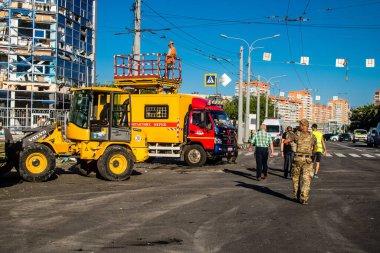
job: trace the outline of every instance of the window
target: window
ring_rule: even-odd
[[[45,30],[35,29],[34,32],[34,37],[37,38],[41,38],[45,39],[46,37],[46,32]]]
[[[168,109],[169,108],[168,105],[146,105],[145,108],[145,118],[148,119],[168,119],[169,114]]]

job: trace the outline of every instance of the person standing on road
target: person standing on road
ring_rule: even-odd
[[[317,152],[313,154],[313,162],[315,165],[315,169],[313,178],[318,178],[318,171],[319,171],[322,154],[325,156],[327,155],[326,146],[323,136],[323,134],[316,129],[318,128],[317,124],[313,124],[312,127],[312,134],[316,137],[317,141]]]
[[[307,119],[302,119],[300,122],[299,130],[293,135],[283,141],[285,144],[294,141],[296,145],[296,151],[293,164],[293,176],[292,176],[294,195],[294,199],[304,205],[308,204],[309,195],[311,180],[313,176],[313,166],[311,157],[313,152],[316,152],[317,148],[317,141],[315,137],[312,133],[308,131],[309,123]],[[300,178],[302,175],[302,185],[300,185]]]
[[[255,134],[251,140],[251,143],[249,147],[249,151],[252,152],[253,150],[253,145],[257,146],[256,147],[255,149],[256,165],[256,176],[258,181],[261,181],[261,179],[266,179],[268,176],[267,172],[268,168],[267,162],[268,160],[268,155],[273,158],[274,154],[273,142],[269,133],[266,132],[266,125],[262,124],[259,131]],[[268,146],[271,150],[269,155],[269,153]],[[264,177],[261,177],[261,173],[263,173]]]
[[[288,126],[285,133],[283,133],[280,148],[281,154],[284,158],[284,167],[283,165],[284,173],[284,177],[288,179],[288,175],[292,176],[292,165],[294,158],[295,147],[295,143],[294,142],[288,143],[285,144],[283,141],[288,138],[290,138],[293,134],[294,136],[293,130],[291,126]]]

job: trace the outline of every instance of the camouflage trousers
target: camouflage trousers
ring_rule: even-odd
[[[309,197],[310,186],[311,184],[311,180],[313,176],[313,163],[311,158],[306,157],[302,156],[302,157],[295,155],[293,165],[293,174],[292,178],[294,191],[294,196],[295,198],[300,200],[301,201],[307,201]],[[300,185],[301,181],[302,179],[302,184]]]

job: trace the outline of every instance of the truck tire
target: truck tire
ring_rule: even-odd
[[[191,145],[185,150],[184,159],[188,166],[196,167],[200,167],[204,165],[206,161],[207,156],[206,153],[203,148],[199,145]]]
[[[23,180],[31,182],[42,182],[46,181],[53,175],[55,171],[56,161],[53,151],[48,147],[41,144],[35,144],[25,148],[20,154],[19,163],[19,167],[18,171]]]
[[[129,178],[133,170],[134,164],[132,155],[128,152],[126,148],[119,146],[112,146],[107,148],[103,155],[98,159],[97,165],[99,174],[105,179],[111,181],[120,181],[125,180]]]

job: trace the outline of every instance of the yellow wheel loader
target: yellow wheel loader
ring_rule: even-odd
[[[53,124],[24,131],[26,134],[20,141],[14,142],[11,134],[6,134],[6,162],[0,169],[0,174],[4,174],[14,167],[25,181],[40,182],[48,180],[55,173],[56,157],[76,158],[79,165],[79,170],[81,174],[87,175],[93,171],[97,172],[101,177],[107,180],[115,181],[128,179],[132,172],[135,162],[142,162],[149,158],[146,135],[138,128],[132,126],[131,118],[132,106],[128,93],[119,88],[89,87],[85,88],[72,89],[73,93],[70,111],[67,124]],[[106,105],[99,112],[98,107],[99,101],[104,101]]]

